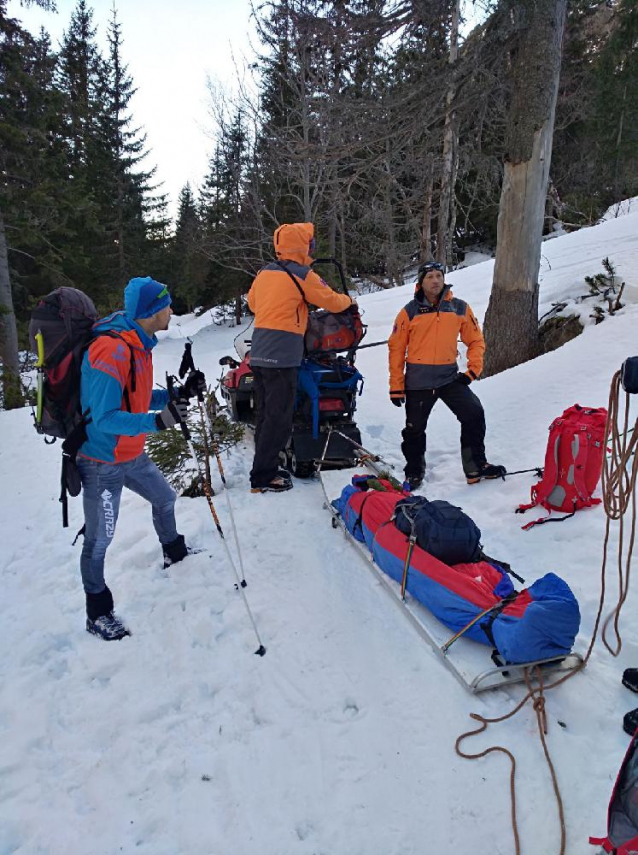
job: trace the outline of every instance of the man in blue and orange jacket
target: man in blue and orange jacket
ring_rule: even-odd
[[[285,446],[292,432],[293,412],[297,383],[297,372],[304,355],[304,341],[308,320],[308,303],[333,312],[341,312],[354,304],[350,297],[336,292],[311,269],[314,246],[314,225],[310,223],[282,224],[275,232],[273,240],[277,259],[259,271],[248,294],[248,304],[255,316],[249,363],[254,376],[254,390],[256,410],[255,455],[250,475],[252,493],[284,491],[292,487],[291,480],[278,470],[279,453]]]
[[[82,482],[85,523],[81,565],[82,580],[86,596],[87,630],[105,640],[121,639],[130,633],[113,613],[113,598],[104,578],[105,553],[114,536],[123,486],[127,487],[151,503],[153,523],[164,552],[165,567],[183,559],[189,553],[183,537],[177,533],[174,510],[176,494],[144,451],[146,435],[175,426],[185,419],[189,399],[205,388],[205,380],[201,372],[192,372],[172,401],[167,390],[153,390],[152,348],[157,344],[156,331],[167,329],[172,312],[170,294],[165,286],[149,277],[130,279],[125,291],[125,308],[98,322],[93,330],[96,336],[84,355],[81,376],[81,411],[87,415],[86,440],[79,449],[76,460]]]
[[[393,405],[406,405],[406,425],[403,431],[401,448],[406,461],[405,470],[406,479],[413,490],[423,482],[425,470],[426,428],[430,413],[438,398],[446,404],[461,423],[461,459],[467,482],[473,484],[484,478],[496,478],[506,474],[503,466],[489,464],[486,460],[485,447],[486,428],[484,411],[478,396],[468,387],[482,372],[485,343],[479,325],[469,305],[453,295],[444,281],[444,265],[431,260],[421,265],[414,297],[398,314],[389,341],[390,396]],[[459,372],[457,362],[458,338],[467,346],[467,371]]]

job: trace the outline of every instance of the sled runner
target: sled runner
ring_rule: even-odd
[[[342,528],[347,539],[360,556],[377,581],[394,602],[421,637],[435,652],[462,685],[471,692],[476,693],[525,681],[525,670],[539,665],[547,674],[546,679],[580,667],[583,660],[581,655],[568,649],[554,655],[513,663],[504,661],[494,650],[491,665],[489,647],[471,639],[471,632],[481,631],[479,623],[485,624],[496,610],[495,606],[478,612],[477,619],[470,622],[459,632],[453,632],[440,621],[401,584],[386,574],[375,561],[365,542],[361,542],[353,536],[348,525],[332,502],[341,496],[344,481],[343,473],[325,472],[320,468],[319,474],[325,498],[325,507],[331,512],[333,528]],[[378,475],[386,475],[378,463],[359,448],[356,453],[364,467]]]

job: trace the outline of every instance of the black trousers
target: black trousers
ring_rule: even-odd
[[[256,414],[255,451],[252,469],[250,475],[252,487],[265,487],[278,475],[279,453],[286,445],[292,431],[293,411],[297,385],[297,368],[268,368],[255,366],[251,369],[254,376],[254,394]]]
[[[479,399],[469,387],[461,382],[455,381],[437,389],[417,390],[406,390],[406,426],[402,433],[403,440],[401,449],[406,461],[405,471],[406,475],[418,474],[425,472],[426,430],[428,419],[433,407],[437,400],[441,399],[455,415],[461,424],[461,453],[464,472],[468,474],[474,473],[486,463],[485,448],[485,438],[486,428],[484,411]]]

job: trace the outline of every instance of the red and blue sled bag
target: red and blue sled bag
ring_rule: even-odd
[[[605,852],[617,855],[638,855],[638,730],[633,737],[622,764],[613,789],[608,811],[607,836],[603,838],[590,837],[589,842],[594,845],[601,845]]]
[[[506,662],[514,664],[565,656],[571,651],[580,623],[579,606],[567,583],[551,572],[512,598],[514,590],[510,577],[496,562],[481,561],[449,566],[415,545],[411,556],[406,588],[409,593],[425,606],[454,633],[463,629],[482,612],[501,603],[507,597],[507,603],[467,630],[466,637],[496,648]],[[385,484],[386,492],[363,489],[363,482],[355,477],[352,486],[347,486],[334,504],[351,535],[366,545],[380,569],[397,582],[401,582],[409,543],[407,536],[398,530],[392,521],[395,505],[404,495]]]

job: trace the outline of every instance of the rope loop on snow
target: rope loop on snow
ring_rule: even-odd
[[[482,723],[480,728],[463,734],[456,740],[455,748],[458,755],[467,759],[478,759],[495,752],[505,753],[511,760],[510,785],[512,827],[516,855],[520,855],[520,838],[516,822],[515,757],[507,748],[499,745],[490,747],[479,753],[472,754],[462,751],[460,746],[465,739],[485,732],[489,724],[496,724],[513,717],[530,699],[537,719],[539,736],[551,778],[559,815],[561,839],[560,855],[565,855],[566,831],[563,804],[555,768],[551,759],[546,739],[547,733],[546,692],[563,684],[585,668],[592,654],[598,633],[605,601],[606,585],[605,581],[612,521],[619,521],[618,566],[619,592],[617,604],[605,620],[601,634],[604,645],[613,656],[618,656],[622,646],[619,625],[620,612],[628,594],[631,561],[636,538],[638,465],[638,417],[633,427],[629,426],[630,398],[626,392],[624,416],[620,415],[621,371],[612,376],[604,445],[611,450],[604,460],[602,476],[603,505],[606,517],[599,603],[590,641],[582,663],[559,679],[545,685],[541,669],[537,666],[534,670],[535,686],[526,668],[524,673],[527,693],[514,709],[501,717],[489,719],[472,712],[469,717]],[[606,630],[612,619],[616,643],[614,647],[607,641]],[[630,515],[630,532],[625,554],[625,516]]]

